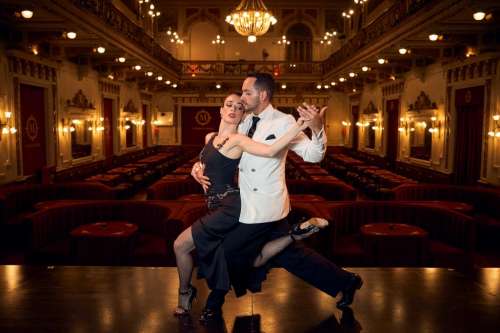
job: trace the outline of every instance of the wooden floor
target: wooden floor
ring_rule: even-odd
[[[177,274],[175,268],[97,267],[50,267],[0,266],[0,332],[170,332],[351,332],[500,332],[500,268],[482,269],[471,277],[452,270],[431,268],[361,268],[352,269],[363,276],[366,283],[357,295],[352,310],[343,313],[335,308],[335,300],[310,286],[281,269],[274,269],[265,283],[263,292],[236,299],[233,294],[229,294],[224,310],[224,322],[206,327],[199,324],[198,318],[208,291],[202,281],[195,281],[200,297],[195,303],[191,318],[178,319],[171,314],[177,302]]]

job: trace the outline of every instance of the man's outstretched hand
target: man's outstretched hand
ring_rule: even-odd
[[[324,125],[324,116],[328,106],[324,106],[320,111],[316,106],[307,104],[304,101],[303,106],[298,106],[297,109],[301,118],[307,119],[309,124],[309,128],[316,134],[320,132]]]
[[[204,165],[200,162],[196,162],[193,166],[191,172],[191,176],[202,186],[205,193],[207,192],[208,188],[211,184],[208,177],[204,175]]]

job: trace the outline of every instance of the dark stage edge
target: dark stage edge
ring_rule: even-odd
[[[224,322],[205,327],[197,321],[208,291],[202,279],[194,282],[199,291],[199,298],[194,304],[191,318],[178,319],[171,314],[177,303],[177,274],[175,268],[105,267],[52,267],[0,266],[0,332],[120,332],[288,332],[500,332],[500,268],[480,269],[474,277],[469,277],[453,270],[432,268],[358,268],[352,269],[364,278],[365,284],[357,295],[351,312],[343,313],[335,308],[335,300],[281,269],[274,269],[265,283],[263,292],[236,299],[232,293],[228,296],[224,311]]]

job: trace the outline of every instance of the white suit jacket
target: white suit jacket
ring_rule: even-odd
[[[286,217],[290,210],[290,202],[285,180],[285,162],[288,149],[283,149],[279,154],[272,158],[256,156],[243,152],[239,166],[239,184],[241,200],[240,222],[249,224],[256,223],[263,223],[277,221]],[[259,115],[260,119],[252,139],[262,143],[271,144],[281,137],[296,121],[292,115],[284,114],[270,105]],[[292,150],[308,162],[320,162],[325,155],[327,139],[323,129],[316,137],[313,133],[312,141],[304,133],[300,133],[290,144],[288,148]],[[252,113],[239,125],[239,132],[243,134],[247,133],[252,123]]]

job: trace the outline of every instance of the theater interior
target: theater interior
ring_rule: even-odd
[[[500,2],[495,0],[107,0],[0,0],[0,332],[477,332],[500,332],[500,311]],[[272,106],[297,118],[297,107],[303,103],[328,107],[323,122],[328,145],[321,163],[308,163],[290,149],[286,158],[286,179],[291,205],[289,221],[297,223],[316,216],[329,220],[329,226],[302,242],[328,260],[359,274],[365,280],[351,307],[337,310],[335,299],[283,268],[272,268],[260,292],[239,298],[229,292],[221,319],[209,324],[198,322],[209,290],[204,280],[192,277],[199,294],[189,315],[174,317],[179,285],[173,243],[182,231],[208,212],[202,189],[190,174],[209,132],[218,132],[221,108],[227,95],[240,89],[248,73],[270,73],[276,82]]]

